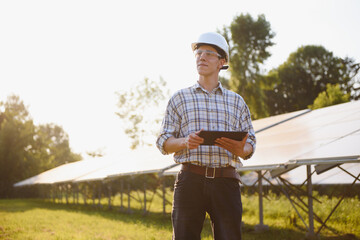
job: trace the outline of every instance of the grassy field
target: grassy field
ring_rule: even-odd
[[[49,239],[66,240],[70,239],[83,240],[140,240],[171,239],[170,205],[166,206],[167,216],[162,215],[162,203],[160,197],[155,197],[150,207],[150,214],[144,215],[141,209],[143,203],[132,200],[131,205],[132,214],[120,210],[120,201],[118,197],[112,200],[115,208],[109,210],[107,206],[107,199],[103,199],[101,203],[102,207],[94,207],[90,205],[57,203],[36,199],[20,199],[0,200],[0,239],[23,240]],[[270,194],[264,201],[264,223],[269,226],[269,231],[259,233],[254,231],[254,226],[259,223],[258,214],[258,200],[257,195],[243,196],[244,213],[243,220],[245,224],[243,238],[247,240],[290,240],[305,239],[306,231],[301,221],[297,216],[290,203],[284,196],[280,197]],[[318,239],[324,240],[345,239],[360,239],[360,199],[352,198],[343,201],[329,220],[327,224],[330,229],[323,229]],[[324,220],[338,200],[337,198],[330,198],[317,196],[323,204],[315,203],[315,212]],[[208,240],[212,239],[211,228],[208,220],[206,219],[201,239]],[[123,202],[127,203],[126,195]],[[316,223],[315,228],[321,226]]]

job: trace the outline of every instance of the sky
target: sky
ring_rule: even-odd
[[[115,115],[117,99],[115,92],[129,90],[145,78],[156,81],[163,77],[172,93],[178,89],[190,86],[197,81],[195,61],[190,45],[202,32],[215,31],[229,25],[237,15],[249,13],[255,20],[259,14],[264,14],[276,36],[272,39],[276,45],[270,48],[271,56],[263,66],[264,72],[277,67],[285,61],[289,55],[303,45],[321,45],[338,57],[350,57],[360,62],[360,13],[360,0],[304,0],[300,1],[278,0],[225,0],[219,1],[207,0],[160,1],[134,0],[130,1],[90,0],[41,0],[25,1],[1,0],[0,5],[0,101],[5,101],[8,96],[14,94],[20,97],[28,109],[35,124],[53,123],[62,127],[69,136],[70,146],[74,152],[86,157],[86,152],[100,151],[109,156],[119,156],[129,151],[130,140],[124,133],[121,120]]]

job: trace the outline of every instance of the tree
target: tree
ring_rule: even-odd
[[[35,128],[27,110],[22,101],[16,96],[9,96],[6,103],[0,102],[2,119],[0,127],[0,197],[9,196],[11,192],[11,187],[14,182],[20,179],[27,177],[34,169],[32,164],[32,160],[27,157],[26,151],[31,144],[32,145]]]
[[[117,104],[119,111],[115,113],[120,117],[124,125],[124,133],[129,136],[132,142],[130,148],[135,149],[140,146],[145,145],[151,146],[154,141],[152,137],[156,136],[158,131],[160,128],[160,123],[162,119],[162,114],[158,111],[165,108],[159,108],[159,104],[169,97],[169,90],[166,89],[166,83],[161,77],[159,82],[152,81],[146,78],[132,89],[128,91],[117,92],[118,97],[119,99]]]
[[[229,82],[231,90],[240,94],[246,101],[255,119],[256,118],[268,116],[265,101],[265,95],[263,90],[269,88],[271,83],[266,82],[267,78],[262,77],[261,72],[261,66],[267,58],[271,55],[267,49],[275,44],[271,41],[275,35],[271,30],[270,23],[266,21],[265,16],[260,14],[256,21],[248,14],[235,17],[230,27],[223,27],[223,34],[228,41],[230,46],[230,66],[231,76]]]
[[[316,109],[334,105],[342,103],[348,102],[350,98],[350,94],[349,93],[345,94],[340,88],[339,84],[332,85],[327,83],[327,87],[325,91],[321,92],[318,96],[314,101],[313,105],[310,105],[309,108],[314,109]]]
[[[286,62],[281,65],[276,69],[272,70],[265,78],[272,78],[268,81],[274,84],[273,89],[266,91],[268,109],[271,115],[274,115],[304,109],[313,102],[320,92],[325,91],[327,83],[334,84],[339,84],[341,90],[350,94],[354,89],[353,79],[359,69],[358,64],[355,64],[353,60],[349,58],[341,59],[343,58],[334,57],[332,52],[327,51],[324,47],[320,46],[309,45],[298,48],[298,50],[290,55]]]
[[[12,95],[7,98],[7,103],[0,102],[0,193],[0,197],[4,197],[11,196],[12,190],[12,185],[16,182],[32,176],[49,169],[60,165],[66,162],[70,162],[80,160],[82,156],[72,153],[69,146],[68,137],[61,127],[51,124],[36,126],[34,125],[27,109],[18,96]]]
[[[349,64],[351,75],[349,76],[351,80],[350,80],[348,85],[352,87],[346,92],[351,92],[350,95],[350,99],[355,100],[356,100],[360,99],[360,73],[359,75],[360,67],[360,63],[356,63],[351,65],[351,63]]]
[[[81,155],[72,153],[69,144],[69,137],[67,133],[59,126],[54,124],[44,124],[36,127],[36,132],[34,136],[34,144],[31,148],[36,155],[41,155],[41,157],[36,157],[42,164],[42,166],[39,166],[42,171],[67,163],[73,162],[81,160]]]

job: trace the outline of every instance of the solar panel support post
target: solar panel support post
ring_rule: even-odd
[[[60,185],[56,185],[57,189],[56,194],[57,192],[57,197],[56,195],[57,199],[57,202],[60,203],[62,202],[62,190]]]
[[[257,171],[258,175],[258,185],[259,209],[259,224],[254,226],[255,230],[255,231],[260,232],[269,230],[269,229],[268,225],[264,225],[263,220],[263,195],[262,178],[262,171],[260,170],[261,171]]]
[[[69,202],[69,195],[68,197],[69,190],[67,184],[64,184],[65,192],[66,203],[68,206]]]
[[[75,201],[76,199],[75,204],[78,205],[79,203],[79,185],[77,183],[73,184],[75,185]]]
[[[146,215],[147,213],[147,205],[146,190],[146,182],[144,182],[144,206],[143,215]]]
[[[60,191],[58,184],[53,184],[55,188],[55,192],[53,193],[55,193],[55,197],[53,198],[55,198],[55,202],[53,203],[58,203],[60,199],[59,193],[60,195],[59,191]]]
[[[98,198],[98,207],[101,208],[101,202],[102,188],[102,183],[99,183]]]
[[[162,191],[163,207],[163,214],[165,217],[166,213],[166,186],[165,177],[163,176],[161,176],[162,184]]]
[[[77,193],[76,188],[76,184],[71,184],[71,188],[73,200],[73,204],[76,204],[77,203],[76,200]]]
[[[130,203],[131,195],[130,196],[131,190],[131,186],[129,181],[128,184],[128,193],[127,191],[128,199],[128,206],[127,213],[131,213],[132,212],[130,207]]]
[[[71,192],[70,196],[72,196],[72,203],[75,204],[76,204],[76,193],[75,186],[73,184],[69,184],[70,194]]]
[[[87,205],[87,187],[88,187],[87,183],[86,183],[82,185],[82,193],[84,205]]]
[[[53,202],[56,203],[57,197],[57,188],[56,184],[53,184]]]
[[[108,209],[111,210],[112,208],[111,200],[112,194],[111,182],[110,181],[107,185],[108,195]]]
[[[70,195],[68,196],[72,197],[72,204],[74,204],[75,206],[76,202],[76,187],[75,185],[71,183],[70,185],[69,183],[69,187]]]
[[[96,184],[94,184],[93,187],[93,192],[92,197],[93,205],[92,203],[93,207],[95,207],[95,201],[96,195],[95,197],[96,191]]]
[[[76,195],[76,202],[77,206],[79,203],[79,190],[80,192],[79,188],[79,184],[77,183],[75,183]]]
[[[75,193],[73,184],[68,184],[69,192],[69,197],[72,197],[72,204],[75,204]]]
[[[306,165],[307,175],[307,183],[308,201],[308,211],[309,227],[309,231],[306,235],[307,238],[310,239],[315,239],[316,237],[314,230],[314,216],[313,207],[312,188],[312,180],[311,165]]]
[[[56,185],[54,185],[56,184],[52,185],[52,192],[51,190],[52,194],[53,203],[57,202],[56,201]]]
[[[124,180],[122,178],[120,181],[120,211],[123,211],[124,210],[123,201],[124,184]]]
[[[63,185],[64,184],[61,184],[59,185],[60,189],[60,196],[59,194],[60,199],[60,203],[63,203],[64,195],[64,193],[66,198],[66,190]],[[65,190],[65,194],[64,192]]]
[[[54,195],[55,193],[54,199],[54,203],[57,203],[59,199],[58,185],[57,184],[53,184],[54,186]]]

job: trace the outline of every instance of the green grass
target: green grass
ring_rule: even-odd
[[[109,211],[106,198],[101,201],[102,208],[92,207],[92,201],[88,201],[88,205],[81,204],[77,205],[72,203],[72,199],[70,199],[71,204],[66,204],[64,199],[61,203],[54,203],[48,200],[30,199],[20,199],[0,200],[0,239],[22,240],[51,239],[64,240],[73,239],[80,240],[84,239],[119,240],[145,239],[153,240],[171,239],[170,204],[166,209],[166,217],[162,213],[162,202],[160,197],[155,196],[150,206],[150,214],[143,215],[143,203],[132,199],[131,204],[132,214],[126,213],[127,205],[127,198],[124,194],[124,211],[120,211],[120,200],[118,195],[111,203],[116,206]],[[253,230],[255,225],[259,223],[258,202],[258,195],[243,196],[243,203],[244,209],[243,220],[244,224],[244,240],[290,240],[305,239],[306,229],[292,208],[290,202],[283,196],[279,197],[271,194],[264,201],[264,223],[270,227],[269,231],[258,233]],[[355,239],[360,238],[360,202],[358,198],[344,199],[327,224],[332,231],[326,228],[322,230],[319,239],[325,240],[336,239]],[[314,203],[315,212],[324,220],[338,201],[337,197],[330,199],[325,196],[318,197],[324,204]],[[202,239],[207,240],[212,239],[211,227],[207,219],[202,234]],[[148,193],[148,199],[152,197],[151,193]],[[172,197],[169,192],[167,198]],[[306,220],[305,213],[301,213]],[[320,225],[316,223],[316,230]],[[137,199],[141,199],[140,193]],[[353,234],[345,237],[348,233]],[[333,231],[339,232],[335,235]],[[136,197],[137,193],[132,195]]]
[[[51,203],[40,200],[0,200],[0,239],[17,239],[22,240],[29,239],[56,239],[60,240],[77,239],[81,240],[96,239],[150,239],[169,239],[171,235],[171,227],[168,223],[168,219],[156,214],[145,217],[138,213],[130,214],[119,213],[115,211],[96,210],[89,207]]]
[[[260,234],[265,237],[254,238],[250,237],[245,239],[303,239],[307,230],[291,205],[290,201],[284,196],[279,197],[274,194],[269,194],[266,199],[264,197],[264,223],[270,227],[270,231],[265,234]],[[329,228],[323,228],[320,233],[319,239],[355,239],[360,238],[360,200],[357,198],[345,198],[335,211],[326,224]],[[242,200],[244,209],[243,218],[244,222],[249,225],[245,230],[252,231],[253,226],[259,223],[258,199],[257,195],[252,195],[250,196],[244,196]],[[314,196],[322,202],[320,203],[314,201],[314,213],[318,215],[323,222],[326,219],[339,200],[339,198],[334,197],[330,199],[326,196],[317,196],[315,191]],[[299,211],[301,215],[308,225],[308,220],[307,213],[300,210]],[[318,222],[314,221],[316,233],[321,225]],[[307,202],[306,197],[303,201]]]

